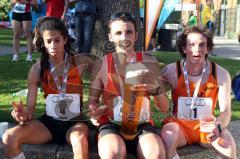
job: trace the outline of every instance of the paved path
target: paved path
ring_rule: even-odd
[[[214,41],[215,47],[214,45],[213,53],[214,55],[223,57],[236,59],[240,60],[240,45],[237,39],[228,39],[224,37],[214,37]],[[1,46],[0,44],[0,55],[12,54],[13,50],[12,51],[12,46]],[[21,47],[20,50],[20,52],[22,52],[26,51],[26,47]]]
[[[214,43],[215,45],[213,50],[213,54],[216,54],[214,55],[228,58],[236,59],[240,60],[240,45],[237,39],[227,39],[223,37],[214,37]]]
[[[0,56],[8,54],[13,54],[13,51],[12,46],[6,46],[0,45]],[[20,52],[24,52],[28,49],[26,47],[20,47]]]

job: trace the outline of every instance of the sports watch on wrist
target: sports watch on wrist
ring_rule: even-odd
[[[217,128],[219,132],[219,134],[221,134],[223,129],[221,124],[219,122],[217,125]]]

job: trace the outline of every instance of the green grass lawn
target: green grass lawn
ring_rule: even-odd
[[[12,46],[13,40],[13,34],[12,29],[6,28],[7,29],[3,28],[0,28],[0,36],[1,34],[0,39],[0,46],[3,45]],[[20,42],[20,46],[24,46],[26,45],[26,41],[25,38],[21,37]]]
[[[13,93],[15,93],[22,89],[26,89],[26,82],[29,69],[33,63],[28,63],[23,60],[22,61],[16,63],[8,62],[12,55],[4,55],[6,56],[1,56],[0,61],[0,117],[0,121],[8,121],[13,122],[10,112],[12,111],[12,106],[9,104],[13,101],[20,100],[26,101],[26,97],[13,96]],[[236,72],[240,70],[239,61],[228,59],[217,57],[210,57],[210,59],[222,66],[226,68],[230,73],[232,77]],[[159,62],[167,64],[176,61],[182,58],[176,53],[170,52],[159,52],[155,54],[155,55]],[[240,120],[240,104],[233,99],[232,102],[232,120]],[[36,113],[36,116],[40,116],[44,111],[44,102],[43,95],[41,92],[38,97]],[[153,116],[156,122],[157,120],[159,125],[162,120],[165,116],[159,114],[155,108]],[[33,56],[35,59],[39,57],[39,53],[34,53]],[[86,89],[84,101],[87,102],[87,91]],[[21,58],[24,59],[25,55],[21,54]],[[217,111],[216,114],[220,114]]]

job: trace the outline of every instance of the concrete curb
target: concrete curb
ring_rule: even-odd
[[[23,145],[23,150],[26,157],[26,159],[69,159],[73,158],[73,154],[72,151],[71,146],[67,145],[41,144],[43,145]],[[190,145],[192,146],[187,146],[177,150],[181,158],[182,159],[215,159],[216,157],[216,152],[212,149],[205,149],[198,145]],[[229,126],[229,129],[234,137],[237,147],[237,153],[238,159],[240,159],[240,128],[240,120],[236,120],[238,121],[232,121]],[[91,132],[89,140],[90,145],[89,146],[90,150],[90,154],[89,158],[92,159],[98,159],[99,157],[97,151],[97,144],[94,140],[95,135],[93,130]],[[3,159],[4,157],[2,145],[0,145],[0,158]],[[137,158],[132,155],[128,155],[127,158],[129,159],[133,159]]]

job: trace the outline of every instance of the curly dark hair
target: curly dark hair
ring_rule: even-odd
[[[192,26],[194,27],[189,27],[185,28],[185,29],[181,35],[177,38],[176,47],[177,49],[180,53],[182,57],[186,58],[186,54],[184,52],[185,47],[186,49],[187,42],[187,38],[190,33],[199,33],[203,35],[207,40],[207,46],[208,52],[211,52],[213,48],[214,44],[213,43],[213,36],[211,31],[205,27]],[[209,54],[206,54],[206,58],[208,55]]]
[[[36,24],[34,31],[35,36],[34,37],[33,43],[35,48],[40,52],[41,52],[41,57],[40,66],[41,64],[40,77],[41,81],[44,81],[44,74],[45,70],[50,70],[49,57],[49,55],[46,50],[44,45],[43,34],[44,31],[59,31],[64,38],[68,40],[67,41],[64,47],[66,52],[68,53],[68,57],[69,57],[73,54],[71,54],[70,38],[67,30],[64,24],[60,19],[53,17],[42,17],[41,19],[40,17]]]

